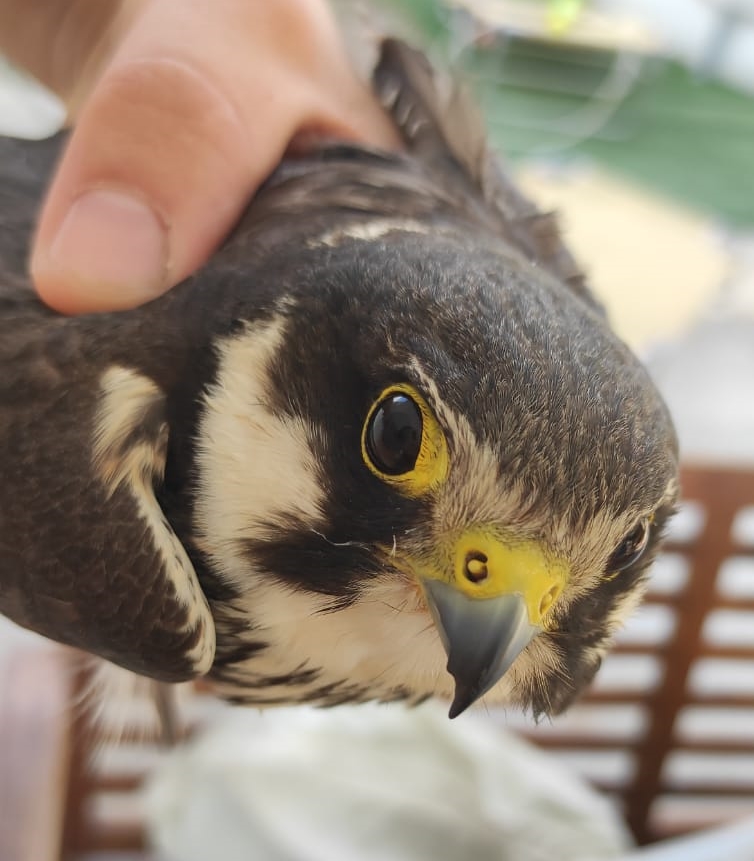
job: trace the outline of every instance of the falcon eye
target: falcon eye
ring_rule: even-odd
[[[362,456],[366,465],[375,475],[407,496],[418,497],[444,479],[448,469],[447,443],[443,432],[434,414],[420,393],[407,383],[390,387],[382,392],[369,411],[362,432]]]
[[[610,557],[607,567],[609,572],[615,573],[625,570],[640,559],[647,547],[650,533],[650,518],[645,517],[640,520],[633,529],[623,540]]]
[[[374,466],[382,473],[393,476],[405,474],[414,468],[421,448],[423,423],[421,411],[415,402],[405,395],[398,393],[393,393],[383,400],[372,413],[367,430],[366,439],[366,448]]]

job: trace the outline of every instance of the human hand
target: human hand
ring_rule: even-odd
[[[326,0],[93,0],[45,0],[44,14],[25,12],[25,0],[0,0],[0,33],[13,34],[12,44],[0,35],[0,48],[64,99],[75,127],[40,216],[30,262],[32,277],[42,299],[65,313],[126,309],[155,298],[198,268],[225,237],[249,199],[285,153],[317,136],[355,140],[391,149],[399,145],[397,133],[367,87],[352,70]]]

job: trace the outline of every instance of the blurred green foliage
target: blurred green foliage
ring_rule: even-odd
[[[435,0],[385,0],[399,6],[435,50],[435,60],[452,56],[478,93],[495,145],[511,159],[538,157],[567,161],[589,158],[640,183],[704,210],[735,226],[754,227],[754,97],[698,75],[674,61],[657,57],[641,57],[568,47],[562,43],[506,38],[504,34],[492,34],[458,53],[459,36],[470,33],[469,19],[454,13]]]

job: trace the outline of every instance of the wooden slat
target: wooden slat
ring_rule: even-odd
[[[711,784],[705,781],[691,782],[679,781],[662,783],[658,788],[660,793],[667,794],[676,794],[690,796],[696,795],[703,796],[727,796],[741,798],[750,798],[754,810],[754,782],[748,786],[737,783],[719,783]]]
[[[67,803],[63,828],[63,850],[64,858],[73,855],[86,846],[86,827],[84,820],[85,803],[89,789],[88,771],[93,749],[97,748],[93,729],[94,724],[90,719],[90,715],[86,709],[81,708],[76,711],[71,726],[71,752],[67,788]],[[86,702],[86,693],[89,689],[90,673],[86,666],[80,665],[75,676],[73,698],[74,702]]]
[[[726,597],[719,594],[715,600],[715,604],[711,609],[739,610],[741,611],[754,612],[754,599],[738,598]],[[754,648],[749,652],[754,654]]]
[[[596,737],[592,735],[573,735],[562,733],[557,734],[548,732],[540,734],[534,733],[520,733],[533,742],[539,747],[567,752],[604,751],[608,750],[624,752],[629,752],[641,742],[641,737],[631,741],[621,738],[612,738],[605,736]]]
[[[126,851],[142,853],[146,850],[146,844],[144,824],[140,818],[134,817],[127,821],[120,820],[112,821],[105,818],[85,817],[83,821],[86,837],[79,853],[113,853],[115,861],[117,857],[114,853],[120,853]]]
[[[696,659],[707,658],[742,660],[750,660],[754,665],[754,651],[751,647],[719,646],[706,643],[704,640],[700,640],[697,645]],[[644,656],[657,656],[663,644],[658,645],[645,643],[618,643],[613,649],[613,654]]]
[[[588,691],[581,699],[580,702],[586,705],[616,705],[637,704],[641,705],[650,701],[654,695],[654,691],[650,690],[642,691],[635,688],[627,688],[623,689],[617,688],[616,689],[604,690],[596,689]]]
[[[677,553],[687,557],[694,554],[697,544],[702,540],[704,532],[701,535],[687,542],[666,541],[663,546],[663,552],[672,553]],[[728,545],[730,555],[749,557],[754,558],[754,547],[748,544],[743,544],[735,541],[730,536]],[[687,473],[696,472],[692,470],[687,470]],[[745,508],[745,504],[738,507]]]
[[[673,744],[672,750],[677,751],[707,753],[712,754],[721,753],[730,753],[751,754],[754,747],[751,743],[747,743],[739,739],[733,739],[720,737],[715,739],[676,739]]]
[[[736,610],[754,612],[754,599],[726,597],[716,592],[712,597],[712,602],[707,610],[719,609]],[[648,605],[656,604],[676,609],[683,609],[685,600],[686,590],[676,593],[650,593],[646,603]]]
[[[713,707],[726,708],[754,708],[754,693],[751,695],[715,695],[689,694],[684,705],[693,706]]]
[[[629,752],[640,746],[643,740],[643,734],[634,739],[619,738],[615,737],[558,733],[533,733],[523,732],[522,734],[542,748],[579,752],[590,750],[611,750]],[[690,752],[706,754],[732,753],[751,754],[753,747],[751,743],[723,738],[716,739],[678,739],[672,744],[671,752]]]
[[[97,777],[92,779],[89,785],[89,792],[134,792],[140,789],[149,772],[145,770],[144,772],[131,772],[127,773],[123,772],[109,771]]]

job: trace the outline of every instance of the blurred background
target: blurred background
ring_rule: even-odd
[[[645,360],[675,415],[683,455],[685,503],[672,528],[668,550],[656,564],[648,601],[631,622],[583,703],[553,722],[534,728],[527,717],[492,709],[450,725],[437,710],[368,709],[264,715],[227,711],[203,693],[185,692],[176,711],[179,736],[196,735],[199,740],[168,755],[155,726],[152,692],[129,693],[102,719],[97,756],[79,701],[89,683],[86,673],[70,671],[70,658],[7,624],[0,628],[0,861],[44,861],[65,856],[76,859],[197,858],[358,858],[596,859],[622,857],[634,840],[645,843],[728,822],[742,822],[711,844],[661,844],[669,854],[636,857],[754,859],[754,752],[754,0],[383,0],[369,6],[339,3],[355,45],[379,29],[403,34],[428,50],[437,65],[453,67],[479,97],[494,144],[532,200],[559,213],[564,235],[619,332]],[[41,138],[63,121],[59,104],[0,59],[0,133]]]

